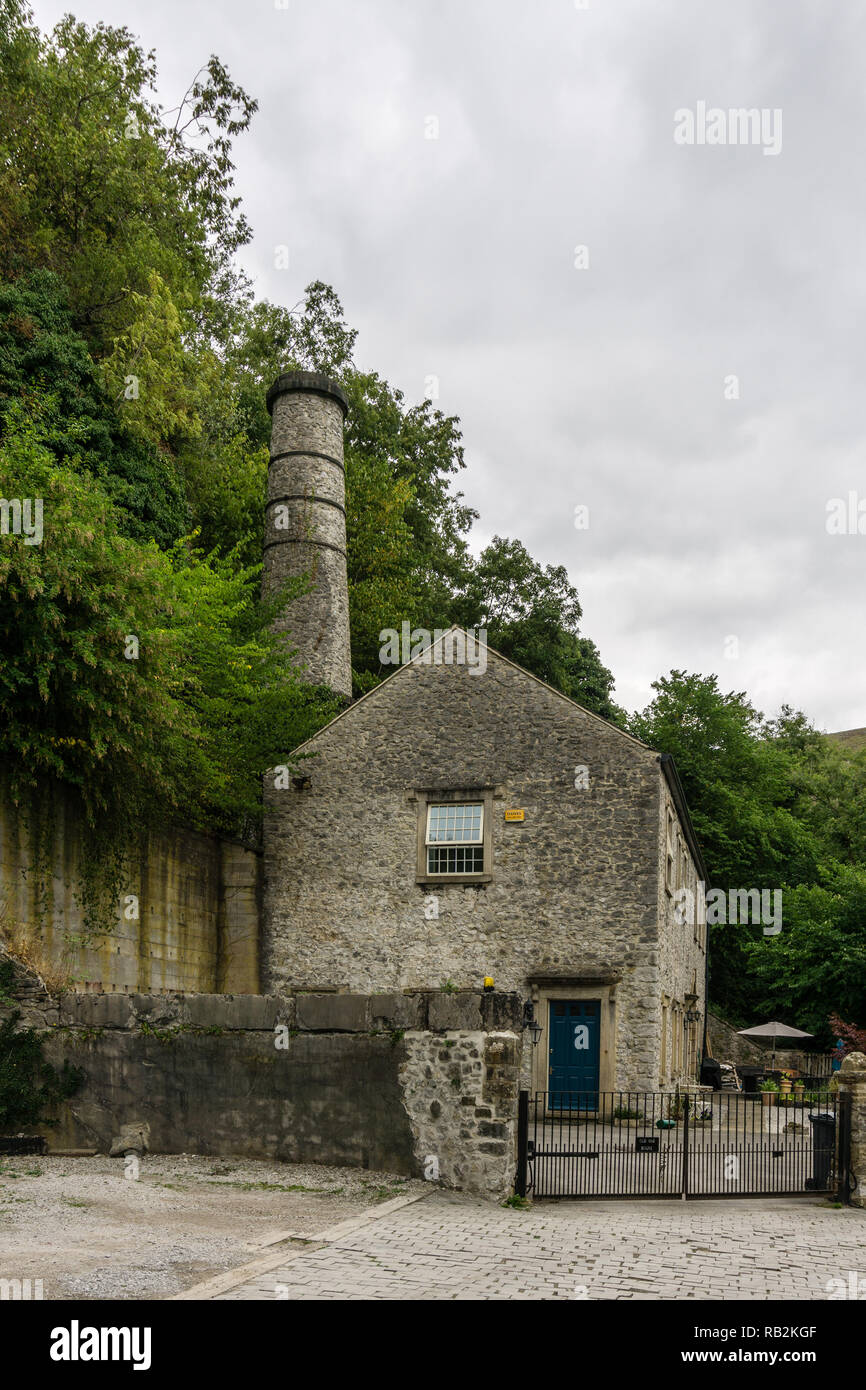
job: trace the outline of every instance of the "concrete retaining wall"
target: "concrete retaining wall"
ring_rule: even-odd
[[[516,1104],[521,1052],[521,1001],[518,995],[420,993],[385,995],[311,994],[268,996],[93,994],[64,996],[59,1002],[30,996],[20,1023],[47,1030],[45,1056],[57,1066],[66,1058],[85,1072],[84,1088],[63,1106],[56,1128],[45,1129],[51,1148],[94,1148],[107,1152],[124,1126],[144,1127],[150,1151],[231,1155],[364,1167],[439,1180],[448,1187],[497,1198],[512,1191],[516,1160]]]
[[[46,910],[38,911],[39,877],[35,870],[33,844],[26,820],[0,799],[0,906],[9,922],[22,928],[50,962],[67,970],[74,988],[118,991],[207,990],[254,992],[259,988],[259,917],[261,894],[261,856],[236,842],[173,826],[147,836],[130,856],[122,898],[132,894],[137,900],[135,906],[119,903],[115,929],[85,946],[69,943],[83,933],[78,887],[82,851],[74,800],[58,788]]]

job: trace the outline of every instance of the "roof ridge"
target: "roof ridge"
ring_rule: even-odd
[[[390,682],[416,664],[431,665],[430,660],[425,661],[425,654],[429,652],[451,632],[459,631],[468,637],[469,633],[487,632],[482,628],[467,629],[457,622],[445,629],[432,629],[440,634],[417,656],[397,667],[395,671],[348,705],[296,748],[293,752],[299,751],[380,691]],[[484,648],[495,657],[603,726],[627,739],[638,747],[658,757],[657,751],[632,734],[592,711],[488,644],[485,639]]]

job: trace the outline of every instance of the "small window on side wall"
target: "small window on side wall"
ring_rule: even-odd
[[[675,886],[675,826],[672,812],[668,810],[667,815],[666,842],[665,885],[668,893],[673,893]]]

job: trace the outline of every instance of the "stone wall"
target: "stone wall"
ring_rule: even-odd
[[[474,988],[490,975],[499,988],[528,996],[536,986],[542,1009],[546,998],[541,980],[608,980],[616,984],[613,1087],[655,1089],[659,1080],[661,936],[671,925],[660,909],[659,823],[663,776],[656,753],[576,705],[490,650],[484,673],[459,664],[411,662],[305,744],[305,778],[284,789],[265,779],[265,908],[263,930],[263,986],[271,992],[333,985],[349,991],[420,989],[451,980],[460,989]],[[438,791],[486,800],[489,813],[491,872],[486,882],[468,884],[425,881],[419,871],[419,835],[427,799]],[[704,955],[684,931],[671,968],[671,989],[695,978],[703,998]],[[525,811],[523,822],[505,821],[509,807]],[[588,786],[575,786],[579,766],[587,767]]]
[[[758,1044],[740,1036],[735,1028],[717,1015],[710,1012],[707,1017],[708,1025],[708,1039],[712,1057],[723,1064],[728,1062],[755,1065],[770,1064],[770,1055]]]
[[[34,996],[31,988],[20,1024],[46,1029],[46,1056],[57,1066],[66,1058],[84,1071],[84,1087],[62,1107],[56,1128],[44,1129],[51,1148],[94,1148],[106,1153],[125,1126],[144,1129],[150,1151],[229,1155],[363,1167],[438,1180],[448,1187],[494,1198],[511,1192],[516,1164],[516,1106],[522,1035],[519,1031],[521,1000],[502,994],[443,994],[250,996],[109,994],[68,995],[56,1001]]]
[[[650,1024],[660,1043],[655,1054],[659,1088],[666,1089],[680,1080],[694,1080],[699,1069],[705,1007],[707,930],[703,902],[697,887],[703,873],[690,849],[667,779],[662,782],[659,805],[658,946],[654,990],[647,992],[656,1013],[647,1008],[641,1032],[651,1037]],[[685,1015],[693,1008],[701,1014],[699,1019],[690,1023]],[[683,891],[694,896],[687,902],[681,897]]]
[[[59,788],[56,796],[48,901],[43,913],[38,910],[38,878],[32,840],[25,818],[0,801],[0,905],[6,921],[24,933],[48,962],[67,971],[75,988],[123,991],[201,990],[255,992],[259,987],[258,958],[261,893],[261,855],[235,842],[175,827],[148,834],[130,855],[123,897],[134,895],[137,905],[120,904],[115,929],[86,946],[69,944],[84,931],[78,889],[82,851],[74,801]]]
[[[520,997],[512,995],[431,995],[425,996],[429,1004],[429,1031],[414,1030],[404,1034],[405,1058],[401,1061],[400,1080],[413,1132],[417,1160],[423,1164],[435,1155],[440,1180],[447,1186],[492,1197],[507,1195],[512,1191],[516,1160],[516,1120],[523,1034],[519,1031]]]
[[[840,1096],[850,1097],[851,1113],[850,1179],[852,1188],[850,1199],[853,1205],[866,1209],[866,1056],[862,1053],[850,1053],[844,1058],[838,1075]]]

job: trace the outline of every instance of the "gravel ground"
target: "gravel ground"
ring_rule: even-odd
[[[284,1231],[313,1235],[380,1202],[426,1188],[424,1182],[363,1170],[192,1155],[147,1155],[141,1162],[139,1180],[125,1179],[123,1158],[0,1157],[0,1279],[42,1279],[45,1299],[162,1299],[179,1293],[202,1280],[262,1255],[261,1245],[268,1237]]]

